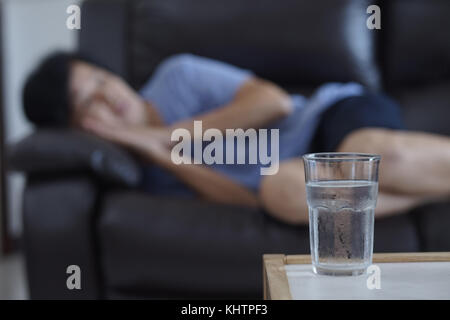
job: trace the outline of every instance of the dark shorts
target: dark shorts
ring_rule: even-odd
[[[338,102],[325,111],[322,116],[310,147],[310,152],[331,152],[336,151],[341,141],[350,133],[358,129],[368,127],[376,127],[394,129],[405,129],[401,110],[398,104],[390,98],[382,94],[367,93],[361,96],[357,96],[344,99]]]

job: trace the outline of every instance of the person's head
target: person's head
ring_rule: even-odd
[[[81,127],[84,121],[88,118],[114,123],[118,122],[133,125],[142,124],[148,120],[147,109],[144,102],[132,88],[119,77],[105,69],[98,66],[89,59],[76,54],[64,53],[55,53],[46,58],[30,75],[26,82],[23,92],[23,102],[25,114],[30,121],[39,127],[66,127],[70,126]]]

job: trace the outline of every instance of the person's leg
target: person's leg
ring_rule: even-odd
[[[261,183],[259,191],[259,200],[265,210],[271,215],[278,219],[288,223],[297,224],[308,224],[308,209],[306,201],[306,192],[303,161],[300,159],[293,159],[281,162],[277,174],[264,176]]]
[[[432,198],[418,196],[412,195],[408,195],[396,194],[379,191],[375,213],[375,217],[378,218],[403,213],[417,206],[433,200]]]
[[[303,161],[300,159],[293,159],[281,163],[277,175],[265,176],[262,181],[259,194],[260,201],[266,211],[274,217],[285,222],[293,224],[308,224],[309,220],[306,198],[306,189],[305,185]],[[428,200],[426,197],[379,192],[375,213],[376,218],[404,212]]]
[[[450,138],[433,134],[374,128],[363,128],[355,131],[348,135],[340,144],[336,151],[343,152],[354,152],[375,153],[381,155],[379,178],[380,191],[395,194],[429,197],[450,196]]]
[[[395,101],[384,95],[370,94],[345,99],[337,103],[323,114],[312,145],[312,152],[329,152],[333,151],[375,153],[382,155],[380,170],[380,187],[376,211],[377,217],[405,211],[426,201],[450,194],[450,138],[431,134],[401,131],[404,127],[400,108]],[[301,158],[280,163],[280,169],[277,175],[264,177],[260,190],[260,201],[269,213],[282,220],[293,223],[308,223],[308,217],[303,164]]]

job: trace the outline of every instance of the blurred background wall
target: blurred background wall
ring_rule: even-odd
[[[6,143],[14,142],[31,132],[33,128],[26,120],[22,111],[21,100],[21,91],[27,75],[43,56],[57,49],[69,50],[75,48],[77,44],[77,30],[69,30],[66,26],[66,21],[69,16],[66,12],[67,7],[72,4],[79,5],[81,0],[0,0],[2,17],[1,18],[2,24],[1,28],[3,40],[2,52],[3,60],[3,93],[2,97],[4,108]],[[21,232],[20,205],[24,179],[22,175],[14,173],[7,176],[7,199],[8,229],[12,235],[19,236]]]

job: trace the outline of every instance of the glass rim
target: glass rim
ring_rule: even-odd
[[[376,154],[363,153],[341,152],[321,152],[317,153],[311,153],[303,155],[303,159],[309,161],[329,161],[327,162],[334,161],[379,161],[381,158],[381,156]]]

